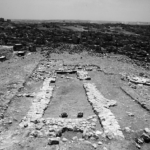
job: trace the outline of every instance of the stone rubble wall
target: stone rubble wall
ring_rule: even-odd
[[[109,108],[109,107],[111,103],[112,105],[111,100],[106,99],[97,89],[95,85],[91,83],[84,83],[84,87],[88,98],[88,100],[91,104],[92,105],[94,110],[98,116],[100,120],[102,127],[103,125],[104,132],[109,139],[123,139],[124,137],[124,136],[118,123],[115,117]]]
[[[31,136],[42,137],[55,137],[62,136],[62,132],[63,133],[67,131],[79,132],[82,134],[82,138],[87,139],[93,137],[97,139],[99,138],[99,137],[102,133],[101,131],[97,130],[96,129],[97,116],[96,115],[94,116],[90,116],[89,118],[85,119],[76,119],[58,118],[43,118],[37,119],[37,122],[31,127],[35,129],[30,133]]]
[[[37,95],[35,99],[33,101],[29,111],[26,116],[25,116],[20,124],[21,127],[28,126],[32,125],[32,123],[29,123],[35,121],[37,119],[41,118],[43,115],[45,110],[48,106],[49,102],[50,103],[52,95],[54,88],[54,86],[50,86],[50,83],[55,81],[55,78],[51,77],[50,78],[46,78],[43,83],[43,87],[41,89],[39,93],[37,93]]]

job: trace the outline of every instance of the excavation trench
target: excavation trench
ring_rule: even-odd
[[[80,112],[83,112],[83,118],[87,118],[92,115],[95,115],[92,109],[92,108],[88,102],[87,99],[85,92],[83,88],[83,83],[77,79],[76,80],[76,75],[70,74],[72,75],[62,76],[59,75],[56,81],[56,87],[54,92],[53,93],[53,97],[51,102],[46,110],[44,114],[44,118],[48,118],[50,117],[55,118],[60,117],[61,114],[65,112],[68,114],[68,118],[77,118],[77,114]]]

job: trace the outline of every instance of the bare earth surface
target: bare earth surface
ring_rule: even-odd
[[[150,138],[145,136],[150,136],[150,131],[146,131],[150,128],[150,86],[143,84],[137,84],[128,80],[126,77],[130,75],[138,76],[141,72],[148,78],[150,78],[150,71],[146,70],[123,60],[129,59],[120,55],[113,55],[100,57],[92,56],[85,52],[78,54],[70,54],[66,52],[61,54],[51,53],[49,58],[45,58],[38,52],[36,53],[32,53],[23,57],[19,57],[13,56],[11,59],[4,62],[0,62],[0,120],[0,150],[85,150],[135,150],[139,149],[146,150],[150,150]],[[144,140],[140,143],[139,139]],[[78,117],[79,113],[83,115],[79,116]]]

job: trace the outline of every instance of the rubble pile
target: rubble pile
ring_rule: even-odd
[[[128,75],[127,78],[129,81],[137,84],[141,84],[150,85],[150,79],[145,77],[138,76],[132,75]]]
[[[77,70],[77,75],[78,79],[83,80],[91,80],[91,77],[89,76],[87,71],[83,70]]]
[[[55,62],[54,64],[53,60],[50,60],[46,62],[41,62],[33,73],[31,77],[29,78],[31,78],[35,81],[44,80],[44,79],[49,77],[49,76],[53,77],[57,77],[55,75],[55,69],[53,72],[53,67],[55,67]]]
[[[140,149],[143,144],[146,143],[150,143],[150,129],[149,128],[145,128],[142,132],[140,136],[139,137],[135,139],[136,145],[139,149]]]
[[[48,76],[49,74],[50,73],[46,71],[46,67],[45,64],[39,64],[37,68],[33,73],[31,77],[32,79],[36,81],[41,80],[43,80],[47,74]]]
[[[37,119],[42,117],[46,108],[47,108],[49,103],[50,103],[52,95],[53,89],[54,91],[54,86],[50,86],[50,83],[55,79],[50,77],[51,78],[46,78],[43,83],[43,87],[41,89],[39,93],[37,93],[37,95],[35,99],[33,101],[29,111],[27,114],[22,120],[20,124],[21,127],[27,126],[31,126],[33,124],[30,122],[34,122]]]
[[[88,98],[88,100],[91,104],[94,110],[98,116],[103,127],[104,131],[104,132],[109,139],[113,139],[113,138],[117,139],[121,139],[125,137],[124,136],[118,123],[115,117],[112,112],[111,112],[109,108],[110,106],[114,106],[116,105],[116,101],[112,100],[109,100],[103,97],[103,95],[99,92],[94,84],[90,83],[84,83],[84,87]]]

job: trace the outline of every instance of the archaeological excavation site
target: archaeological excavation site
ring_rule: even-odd
[[[0,150],[139,150],[150,150],[150,26],[146,25],[136,25],[116,23],[100,24],[84,22],[36,22],[28,21],[24,22],[18,21],[0,19]]]

